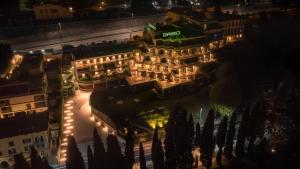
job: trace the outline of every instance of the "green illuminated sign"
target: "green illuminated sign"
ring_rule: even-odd
[[[163,33],[163,37],[165,38],[171,36],[177,36],[181,34],[181,32],[179,31],[176,31],[172,32],[167,32]]]
[[[153,25],[149,23],[148,22],[148,27],[154,30],[156,30],[156,27]]]

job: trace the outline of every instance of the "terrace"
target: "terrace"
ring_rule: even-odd
[[[96,88],[93,92],[90,97],[90,103],[92,107],[92,111],[94,109],[104,114],[109,117],[109,118],[119,130],[123,131],[124,127],[130,124],[141,133],[146,132],[146,133],[154,129],[156,124],[160,127],[164,127],[167,121],[170,112],[176,103],[180,102],[186,107],[189,113],[195,113],[199,111],[202,106],[199,102],[198,96],[191,94],[176,92],[177,94],[167,99],[162,99],[158,97],[155,91],[150,88],[146,88],[140,91],[133,92],[129,86],[124,84],[118,85],[114,84],[112,87],[102,89]],[[98,113],[92,112],[96,115]]]

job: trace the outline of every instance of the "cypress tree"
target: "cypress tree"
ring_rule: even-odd
[[[201,150],[201,128],[199,123],[197,123],[196,126],[195,141],[195,145],[198,146]]]
[[[248,124],[248,141],[247,154],[248,158],[253,159],[254,155],[254,149],[253,151],[255,141],[257,136],[261,136],[262,138],[264,131],[265,113],[264,106],[263,106],[264,104],[260,101],[257,103],[256,103],[254,108],[251,114]]]
[[[204,124],[202,134],[203,132],[203,150],[201,155],[203,155],[202,161],[204,166],[207,168],[210,168],[212,164],[212,159],[214,143],[213,133],[214,129],[214,111],[211,109],[208,114],[206,120]]]
[[[180,168],[191,168],[193,164],[193,157],[191,152],[192,150],[191,128],[191,126],[187,119],[187,113],[185,109],[181,107],[180,107],[175,111],[179,111],[177,112],[176,127],[176,132],[175,141],[177,160],[177,167]]]
[[[88,165],[88,169],[95,169],[94,164],[94,160],[93,153],[91,149],[90,145],[87,146],[87,151]]]
[[[154,158],[154,156],[153,158],[154,154],[156,148],[155,147],[158,140],[158,128],[156,125],[152,140],[151,153],[151,158],[153,162]]]
[[[195,161],[194,165],[195,163],[194,168],[198,168],[198,156],[196,156],[194,161]]]
[[[240,123],[239,130],[238,128],[237,140],[235,152],[237,157],[241,158],[244,157],[245,154],[244,149],[245,139],[247,135],[247,129],[249,117],[250,104],[247,104],[244,113],[243,111],[242,119]]]
[[[175,120],[173,114],[174,113],[171,113],[165,128],[165,138],[164,142],[165,154],[165,165],[166,169],[176,169],[177,164],[176,159],[175,139],[175,131],[176,127]]]
[[[5,70],[6,72],[6,70],[10,64],[11,60],[13,57],[13,50],[11,49],[11,45],[6,43],[0,43],[0,74],[2,74]]]
[[[125,164],[124,163],[124,158],[122,154],[121,153],[121,149],[116,136],[112,134],[109,134],[107,137],[107,169],[117,169],[124,168]]]
[[[127,160],[128,169],[132,169],[132,168],[134,164],[134,144],[133,131],[131,127],[128,127],[128,129],[125,140],[126,140],[125,154],[126,162]]]
[[[30,156],[31,162],[30,160],[31,166],[30,164],[31,168],[32,169],[40,169],[42,165],[42,161],[35,148],[33,147],[35,146],[31,146],[30,149],[31,149]]]
[[[73,136],[69,136],[68,138],[67,155],[66,165],[66,169],[85,169],[85,167],[83,159],[81,155],[81,153],[78,149],[76,142]]]
[[[93,140],[94,156],[94,168],[97,169],[105,169],[106,167],[106,158],[104,145],[101,138],[100,137],[98,133],[96,128],[94,128],[93,135]]]
[[[42,162],[42,168],[40,169],[53,169],[49,164],[47,159],[43,159]]]
[[[188,131],[188,126],[184,125],[180,125],[182,126],[178,126],[176,144],[177,160],[177,167],[180,168],[187,169],[192,167],[193,163],[193,156],[191,152],[192,150],[192,143],[190,138],[190,134]]]
[[[218,146],[219,150],[217,156],[216,161],[219,166],[222,166],[222,153],[223,147],[225,143],[225,140],[227,128],[227,116],[224,116],[224,117],[221,121],[219,125],[219,127],[217,133],[216,139],[216,143]]]
[[[189,131],[189,136],[191,140],[192,144],[193,143],[195,134],[194,122],[192,112],[189,117],[188,123]]]
[[[164,169],[164,152],[163,152],[161,140],[160,139],[156,142],[155,151],[154,149],[153,164],[153,168],[156,169]]]
[[[144,156],[144,151],[143,147],[142,142],[140,142],[139,147],[139,157],[140,169],[147,169],[146,165],[145,154]]]
[[[16,154],[14,157],[14,163],[15,161],[14,168],[15,169],[30,169],[29,165],[26,161],[22,153],[18,153],[20,154]]]
[[[228,131],[227,132],[226,138],[226,142],[224,150],[225,156],[230,159],[231,158],[232,158],[233,143],[235,134],[235,129],[236,131],[235,127],[236,119],[236,113],[234,112],[231,117]]]

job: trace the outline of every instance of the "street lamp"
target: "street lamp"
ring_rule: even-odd
[[[271,148],[271,152],[273,153],[277,153],[276,152],[275,148]]]

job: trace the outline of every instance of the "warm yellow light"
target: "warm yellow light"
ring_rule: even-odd
[[[66,126],[64,127],[72,125],[69,123],[67,123],[63,125]]]
[[[72,107],[74,106],[70,106],[66,108],[69,110],[74,108]]]
[[[73,126],[67,126],[69,127],[65,127],[68,129],[73,129]]]
[[[67,130],[63,132],[64,134],[71,133],[71,131],[69,130]]]
[[[73,100],[70,100],[66,102],[70,104],[73,103]]]
[[[103,129],[104,132],[107,132],[108,131],[108,127],[106,125]]]
[[[67,116],[68,117],[64,117],[65,120],[71,119],[71,117]]]
[[[100,126],[101,124],[101,122],[97,122],[97,125]]]
[[[65,107],[67,107],[71,105],[72,104],[69,103],[65,104]]]
[[[69,119],[67,120],[65,121],[67,122],[73,122],[73,119]]]
[[[67,143],[62,143],[61,146],[67,146]]]
[[[66,158],[61,158],[60,160],[61,162],[65,162],[66,160]]]
[[[71,112],[66,114],[68,116],[72,116],[74,114]]]
[[[93,122],[95,119],[92,115],[90,118]]]

